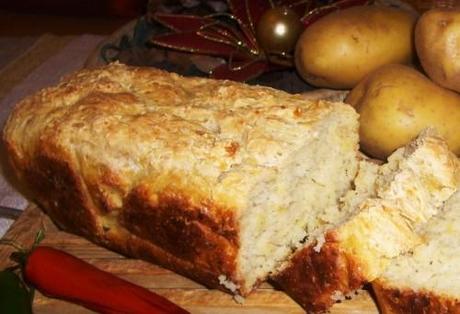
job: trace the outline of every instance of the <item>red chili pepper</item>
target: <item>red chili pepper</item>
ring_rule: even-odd
[[[106,314],[154,314],[159,313],[163,314],[170,313],[184,314],[188,312],[164,298],[146,289],[131,283],[99,269],[90,264],[62,251],[47,246],[40,246],[33,249],[27,258],[24,269],[25,280],[46,296],[62,299],[78,304],[95,311]]]

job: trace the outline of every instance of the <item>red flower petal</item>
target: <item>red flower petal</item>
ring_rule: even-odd
[[[257,42],[255,35],[255,27],[262,14],[267,10],[271,8],[270,0],[228,0],[229,7],[233,15],[237,20],[243,32],[246,36],[249,42],[251,49],[255,50],[259,50]]]
[[[191,33],[195,32],[201,36],[213,41],[230,45],[232,45],[238,50],[238,46],[245,48],[249,51],[257,52],[254,48],[254,44],[249,41],[243,33],[239,30],[211,17],[203,17],[191,15],[181,15],[162,13],[156,13],[153,17],[156,21],[178,33]]]
[[[266,11],[272,8],[272,4],[271,1],[267,0],[245,0],[246,6],[246,13],[247,13],[250,25],[254,32],[255,32],[255,28],[261,17]]]
[[[217,22],[214,24],[204,28],[197,33],[204,37],[214,41],[226,43],[233,46],[237,48],[246,49],[248,54],[250,52],[250,48],[243,34],[231,27],[219,22]]]
[[[214,69],[211,74],[211,77],[217,79],[226,79],[238,81],[247,81],[256,77],[269,70],[270,66],[266,61],[258,61],[254,62],[233,62],[231,65],[227,64],[222,65]]]
[[[218,56],[229,57],[234,54],[235,48],[230,45],[209,40],[195,33],[191,32],[189,33],[177,33],[161,35],[156,36],[151,39],[151,43],[164,47],[173,49],[195,53],[214,55]]]

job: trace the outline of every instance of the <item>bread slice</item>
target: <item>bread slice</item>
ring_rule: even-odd
[[[411,249],[421,241],[417,228],[423,226],[429,218],[436,214],[443,204],[455,191],[458,179],[456,175],[459,166],[457,158],[449,151],[445,142],[428,129],[414,141],[405,147],[399,149],[391,155],[387,163],[379,167],[374,184],[368,183],[367,188],[350,192],[347,196],[341,210],[345,213],[343,219],[314,237],[310,237],[303,248],[299,249],[287,263],[272,277],[276,283],[309,312],[321,312],[327,310],[337,301],[342,299],[365,283],[378,277],[393,258]],[[373,182],[371,177],[367,182]]]
[[[449,199],[444,208],[435,218],[431,219],[422,233],[425,242],[408,253],[393,260],[390,265],[380,277],[372,283],[378,303],[383,314],[404,313],[421,313],[425,314],[460,313],[460,192],[458,192]]]
[[[34,198],[59,226],[124,254],[153,261],[207,285],[246,295],[300,245],[309,230],[324,222],[320,218],[326,211],[338,214],[336,204],[340,196],[349,188],[357,170],[358,132],[358,116],[352,108],[342,103],[306,100],[300,95],[293,95],[269,88],[201,78],[189,78],[149,68],[138,68],[113,63],[107,67],[75,73],[56,86],[42,90],[19,103],[6,124],[3,138],[13,166],[21,180],[27,183]]]

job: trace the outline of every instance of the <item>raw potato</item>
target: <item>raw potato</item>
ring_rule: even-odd
[[[307,82],[315,86],[340,89],[348,89],[354,87],[365,75],[382,65],[389,63],[402,63],[407,64],[411,62],[414,54],[413,43],[413,31],[415,26],[416,16],[407,11],[383,6],[370,5],[368,6],[358,6],[334,12],[322,18],[307,28],[300,37],[296,46],[295,59],[298,72]]]
[[[363,80],[350,92],[345,101],[356,109],[360,115],[360,144],[363,151],[371,156],[381,159],[385,159],[396,149],[404,145],[417,136],[423,128],[434,127],[446,139],[451,150],[460,156],[460,95],[447,89],[442,88],[414,69],[403,65],[393,64],[383,66],[370,74]]]
[[[444,87],[460,92],[460,9],[433,9],[423,14],[417,23],[415,33],[415,39],[416,49],[421,63],[425,71],[432,80]]]

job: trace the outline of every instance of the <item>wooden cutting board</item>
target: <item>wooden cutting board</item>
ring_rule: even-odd
[[[248,297],[243,305],[237,304],[231,296],[220,291],[208,289],[186,278],[152,264],[138,260],[130,259],[95,245],[80,237],[59,230],[35,205],[30,205],[12,226],[4,237],[14,240],[26,247],[31,245],[37,231],[41,228],[45,231],[45,238],[42,244],[58,248],[85,260],[99,268],[154,291],[164,296],[193,313],[213,314],[248,313],[264,314],[271,313],[304,313],[303,309],[281,291],[276,290],[268,284],[263,285]],[[367,291],[363,291],[351,300],[335,305],[330,313],[337,314],[372,314],[377,314],[378,311],[374,302]],[[85,308],[62,301],[45,297],[37,293],[34,303],[34,313],[55,314],[92,313]],[[12,251],[10,247],[0,246],[0,270],[10,264],[9,255]]]

